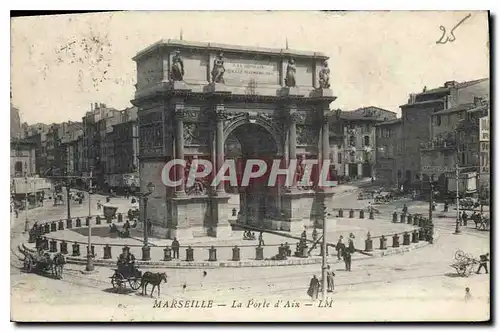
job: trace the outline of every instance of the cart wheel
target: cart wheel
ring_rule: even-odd
[[[465,253],[461,250],[458,250],[456,251],[454,256],[456,260],[459,260],[463,258],[464,254]]]
[[[140,288],[141,282],[141,278],[135,278],[133,279],[129,279],[129,283],[131,288],[134,290],[138,290]]]
[[[467,268],[466,266],[460,266],[456,268],[457,272],[460,276],[466,276]]]
[[[114,272],[116,273],[112,276],[111,281],[113,288],[117,290],[124,288],[123,276],[119,273],[118,272]]]

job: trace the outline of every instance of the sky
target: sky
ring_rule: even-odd
[[[322,52],[330,57],[329,64],[331,71],[330,81],[337,100],[330,106],[334,109],[351,110],[366,106],[375,106],[399,113],[399,106],[407,102],[409,94],[443,85],[445,81],[455,80],[459,82],[489,77],[488,18],[486,12],[463,11],[397,12],[321,12],[306,11],[256,12],[223,11],[213,12],[183,12],[142,11],[132,12],[99,13],[13,18],[11,22],[11,71],[12,103],[20,109],[21,121],[31,124],[70,121],[79,121],[90,108],[90,104],[97,102],[119,109],[129,107],[135,91],[136,69],[132,56],[160,39],[178,39],[182,28],[183,40],[276,48],[285,48],[287,38],[289,49]],[[447,37],[451,38],[450,30],[468,14],[472,15],[454,30],[455,41],[437,44],[442,35],[441,25],[447,32]]]

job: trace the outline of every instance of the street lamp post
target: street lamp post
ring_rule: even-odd
[[[28,180],[26,176],[25,181],[25,187],[26,191],[25,196],[25,224],[24,231],[27,232],[28,230],[28,222],[29,224],[28,215],[28,190],[27,186],[28,184]]]
[[[91,235],[92,229],[91,222],[90,217],[91,219],[91,202],[92,180],[92,167],[90,170],[89,187],[88,191],[89,195],[88,200],[89,200],[88,205],[88,214],[89,218],[88,229],[88,244],[87,255],[87,259],[86,272],[90,272],[94,271],[94,269],[91,246]]]
[[[154,192],[155,187],[153,183],[149,182],[147,185],[147,192],[142,193],[141,196],[143,199],[144,204],[143,225],[143,231],[144,241],[143,239],[144,244],[142,250],[142,260],[146,261],[151,259],[150,256],[150,248],[148,244],[148,231],[149,231],[147,215],[147,205],[149,196]]]
[[[67,219],[71,219],[70,196],[70,192],[71,188],[70,187],[71,183],[70,180],[67,180],[66,183],[66,189],[67,193],[66,197],[67,201]]]
[[[327,211],[326,206],[324,200],[323,201],[323,211],[322,215],[323,227],[322,250],[322,296],[323,300],[325,300],[327,295],[327,251],[326,230],[326,222],[327,218],[326,217]]]
[[[455,166],[456,190],[456,208],[457,212],[456,217],[456,226],[454,234],[459,234],[461,233],[460,226],[460,207],[459,188],[459,172],[458,161],[457,159]]]

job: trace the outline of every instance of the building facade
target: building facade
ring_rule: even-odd
[[[377,180],[378,182],[399,187],[399,180],[401,177],[402,162],[403,154],[403,144],[402,139],[403,135],[402,130],[402,118],[398,118],[376,124],[376,168]]]
[[[370,177],[375,177],[376,163],[376,124],[389,120],[396,119],[396,114],[390,111],[371,106],[348,112],[340,112],[340,120],[342,124],[343,136],[343,152],[339,151],[338,143],[335,151],[339,157],[343,157],[343,175],[348,178],[355,179]]]
[[[448,81],[441,87],[429,90],[425,88],[421,93],[411,94],[407,104],[401,106],[402,114],[402,136],[403,148],[402,169],[400,169],[401,178],[397,179],[405,189],[416,188],[426,189],[425,184],[430,172],[438,177],[442,188],[446,187],[448,166],[454,164],[454,157],[456,149],[451,147],[453,139],[451,137],[458,122],[465,112],[474,102],[474,97],[481,97],[487,99],[489,92],[489,78],[459,83],[455,81]],[[437,169],[442,167],[442,171]]]
[[[36,175],[36,146],[33,142],[23,139],[12,138],[10,145],[10,177],[31,177]]]

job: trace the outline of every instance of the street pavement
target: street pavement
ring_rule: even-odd
[[[313,303],[306,293],[312,275],[321,276],[320,265],[248,268],[190,269],[160,269],[168,274],[168,283],[162,286],[160,297],[151,298],[143,296],[136,292],[117,294],[112,291],[109,279],[113,272],[109,267],[97,267],[94,274],[82,274],[84,267],[69,265],[65,268],[63,280],[56,280],[43,276],[25,273],[20,270],[22,263],[18,258],[20,254],[15,251],[15,246],[27,239],[22,233],[24,217],[20,214],[18,220],[12,224],[11,239],[11,317],[15,320],[62,320],[85,321],[102,320],[106,321],[183,320],[289,321],[312,320],[346,321],[425,320],[485,320],[489,318],[489,275],[474,274],[467,278],[457,277],[455,271],[450,266],[454,261],[454,252],[459,249],[476,257],[489,251],[490,241],[488,232],[482,232],[469,228],[458,235],[453,234],[456,221],[451,217],[435,218],[436,230],[440,235],[433,245],[402,254],[353,262],[352,272],[345,272],[342,261],[331,265],[335,273],[335,292],[328,297],[333,300],[330,307],[318,308],[318,301]],[[212,309],[182,308],[154,308],[155,299],[164,301],[181,300],[215,300]],[[65,216],[64,210],[57,212],[50,208],[34,212],[39,218],[58,215]],[[345,199],[339,198],[339,206],[360,203],[348,195]],[[269,308],[253,308],[264,300],[272,304]],[[286,301],[292,301],[301,308],[284,308]],[[401,208],[403,203],[396,203],[386,208],[391,211]],[[470,287],[471,299],[465,300],[465,287]],[[242,308],[231,308],[233,301],[242,302]],[[416,204],[415,209],[425,209]],[[412,214],[413,205],[408,205]],[[281,307],[274,308],[275,303]]]

